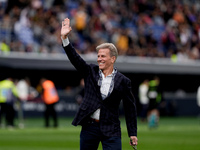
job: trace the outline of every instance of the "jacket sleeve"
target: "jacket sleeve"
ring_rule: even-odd
[[[83,60],[81,56],[77,53],[75,49],[71,44],[70,42],[67,46],[63,47],[65,51],[65,52],[67,55],[69,59],[72,64],[76,69],[78,71],[82,73],[83,73],[84,76],[87,72],[88,74],[89,69],[89,65],[84,61],[86,60]]]
[[[125,84],[123,100],[123,103],[125,114],[126,123],[129,137],[132,136],[137,136],[137,117],[136,102],[132,92],[131,83],[131,82],[129,79],[124,82],[126,82]]]

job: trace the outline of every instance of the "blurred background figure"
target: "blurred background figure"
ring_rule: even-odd
[[[20,128],[24,128],[24,119],[23,110],[22,106],[23,108],[23,103],[28,100],[29,92],[29,82],[30,82],[28,78],[24,78],[26,79],[22,79],[17,82],[16,85],[18,91],[18,95],[20,100],[18,107],[18,111],[19,125]]]
[[[18,109],[19,126],[20,128],[24,128],[24,119],[23,108],[23,104],[27,101],[33,99],[38,96],[38,93],[31,85],[30,79],[27,77],[20,79],[16,84],[17,89],[19,98],[20,99]]]
[[[139,101],[142,107],[141,110],[141,120],[142,122],[146,122],[147,116],[147,112],[149,104],[148,92],[149,88],[149,82],[146,78],[139,86]]]
[[[41,77],[40,84],[42,88],[41,96],[46,108],[45,109],[44,115],[45,121],[45,127],[49,127],[50,115],[53,119],[54,125],[52,126],[56,127],[58,126],[58,122],[57,115],[55,108],[55,104],[59,101],[59,96],[57,92],[57,90],[53,82],[53,81],[45,79],[46,78],[42,78]]]
[[[160,114],[159,109],[159,105],[162,99],[162,95],[160,85],[160,81],[159,77],[155,76],[157,77],[154,77],[154,79],[149,81],[149,89],[148,93],[149,101],[148,113],[147,117],[148,121],[148,126],[151,128],[157,127],[159,122]]]
[[[14,83],[12,78],[7,78],[7,79],[0,81],[0,103],[1,107],[0,116],[0,125],[3,126],[2,121],[1,119],[3,114],[5,114],[6,126],[6,127],[11,128],[12,128],[16,125],[14,125],[15,113],[14,104],[18,99],[18,94],[17,89]]]
[[[10,52],[10,48],[8,44],[7,44],[5,40],[1,41],[3,42],[0,41],[0,54],[2,50],[2,53],[7,54],[11,53]]]
[[[197,92],[197,104],[200,108],[200,87],[199,85]],[[199,116],[200,118],[200,113]]]

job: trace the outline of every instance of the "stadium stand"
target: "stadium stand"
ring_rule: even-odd
[[[0,35],[0,41],[5,40],[9,45],[11,51],[22,52],[51,53],[63,53],[60,43],[60,25],[63,18],[67,17],[71,18],[74,32],[70,36],[71,41],[79,52],[83,54],[93,53],[96,45],[104,41],[112,42],[118,47],[120,55],[124,55],[146,57],[164,57],[171,58],[175,61],[179,60],[183,61],[189,59],[200,59],[199,44],[200,34],[199,12],[200,8],[198,0],[178,0],[174,1],[162,0],[157,1],[153,0],[148,1],[146,0],[112,0],[108,1],[102,0],[36,0],[32,1],[26,0],[17,0],[14,2],[10,0],[2,0],[0,3],[0,20],[1,24]]]

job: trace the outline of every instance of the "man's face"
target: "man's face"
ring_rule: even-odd
[[[111,66],[112,68],[115,61],[115,56],[112,56],[111,58],[110,54],[110,50],[106,48],[107,49],[100,49],[98,52],[98,56],[97,61],[99,65],[99,69],[103,70],[101,71],[109,69]]]

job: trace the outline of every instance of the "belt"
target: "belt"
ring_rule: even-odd
[[[90,119],[93,121],[99,123],[99,120],[92,118]]]

